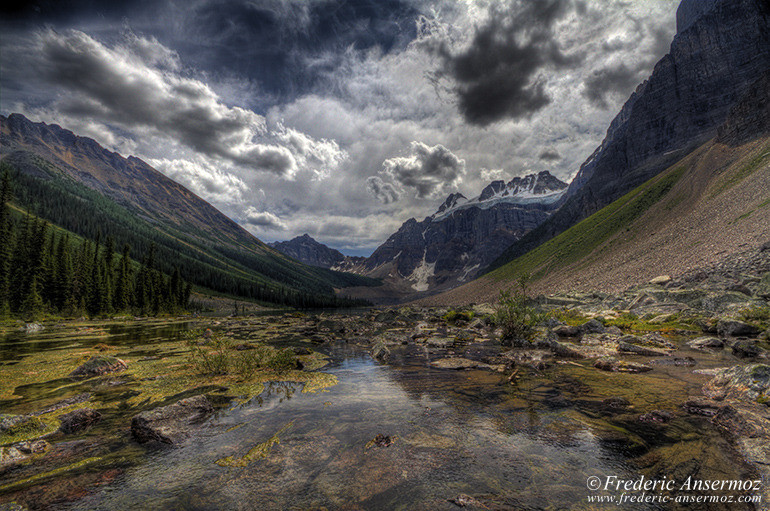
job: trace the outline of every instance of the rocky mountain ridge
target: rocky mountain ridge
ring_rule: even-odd
[[[505,248],[545,220],[554,211],[567,188],[567,184],[557,179],[547,171],[513,179],[507,183],[501,180],[492,182],[476,197],[470,200],[459,193],[450,194],[435,213],[420,222],[413,218],[404,223],[399,230],[388,238],[364,263],[362,271],[369,276],[399,281],[409,285],[404,288],[405,293],[420,293],[449,288],[472,279],[478,271],[495,259]]]
[[[312,295],[316,303],[332,303],[334,290],[350,284],[359,285],[361,278],[302,265],[273,250],[207,202],[135,156],[126,157],[106,149],[90,138],[80,136],[55,124],[36,123],[19,114],[12,114],[7,117],[0,116],[0,159],[11,171],[17,205],[84,238],[112,237],[117,246],[129,245],[136,260],[153,244],[156,248],[156,260],[161,270],[171,274],[172,265],[178,266],[184,279],[196,285],[219,292],[269,301],[305,300],[308,304]]]
[[[268,243],[270,247],[305,264],[340,271],[355,272],[354,269],[363,262],[365,258],[361,257],[346,256],[337,250],[318,242],[307,233],[288,241]]]
[[[638,87],[612,122],[603,142],[581,167],[567,192],[564,204],[557,213],[506,251],[491,267],[497,267],[530,251],[664,170],[716,135],[717,128],[725,121],[731,108],[770,67],[770,4],[763,0],[684,0],[680,5],[677,16],[679,30],[672,42],[670,52],[657,63],[650,78]]]

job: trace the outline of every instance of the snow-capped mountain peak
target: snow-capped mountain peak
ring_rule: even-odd
[[[478,207],[482,209],[487,209],[499,203],[524,204],[539,203],[552,204],[560,199],[567,190],[568,185],[552,175],[549,171],[543,171],[539,173],[514,178],[506,184],[503,180],[494,181],[484,188],[478,197],[468,200],[461,194],[451,194],[438,210],[431,218],[434,221],[439,221],[447,217],[457,210],[472,207]]]

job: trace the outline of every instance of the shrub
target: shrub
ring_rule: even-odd
[[[501,291],[500,296],[495,308],[494,324],[502,328],[502,340],[520,339],[531,340],[535,332],[535,327],[547,318],[548,314],[528,305],[527,288],[528,277],[523,276],[518,278],[516,288]]]
[[[187,336],[187,344],[190,349],[190,353],[189,358],[192,365],[201,372],[205,374],[227,374],[229,367],[229,352],[232,346],[232,340],[219,334],[212,334],[209,340],[204,345],[200,345],[194,336]]]
[[[474,318],[475,314],[473,311],[460,311],[450,310],[441,318],[448,324],[455,324],[459,322],[469,322]]]

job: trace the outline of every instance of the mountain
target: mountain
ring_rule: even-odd
[[[690,281],[708,278],[702,268],[718,268],[726,262],[748,264],[758,249],[770,249],[770,75],[769,71],[748,87],[748,91],[731,109],[714,137],[654,177],[542,245],[470,283],[441,295],[421,300],[424,305],[459,304],[496,300],[500,290],[508,288],[517,275],[526,274],[533,278],[532,289],[533,293],[619,292],[631,286],[645,284],[655,277],[665,275]],[[753,282],[742,275],[736,275],[736,291]],[[730,293],[721,298],[729,303]]]
[[[479,196],[469,200],[460,193],[451,194],[433,215],[420,222],[414,219],[408,220],[364,262],[365,275],[386,279],[402,294],[406,295],[450,288],[473,278],[480,269],[486,267],[512,243],[544,221],[552,214],[567,189],[567,184],[545,171],[521,178],[517,177],[509,182],[495,181],[484,188]]]
[[[331,269],[338,271],[345,271],[358,265],[362,262],[364,258],[347,256],[338,251],[318,242],[307,234],[305,234],[288,241],[268,243],[268,246],[307,265]]]
[[[770,66],[770,3],[764,0],[683,0],[677,11],[677,33],[671,45],[670,52],[657,63],[649,79],[638,87],[612,122],[602,143],[584,163],[569,188],[564,205],[544,223],[510,247],[489,269],[499,267],[539,246],[660,173],[716,135],[718,127],[724,123],[732,106]]]
[[[139,261],[152,243],[156,244],[159,269],[170,274],[177,265],[185,280],[214,291],[276,303],[316,305],[333,305],[334,289],[355,285],[371,285],[372,281],[356,276],[303,265],[273,250],[202,199],[136,157],[127,158],[105,149],[92,139],[78,136],[60,126],[33,122],[18,113],[6,117],[0,116],[0,157],[4,165],[12,169],[16,202],[42,218],[87,238],[111,236],[119,247],[126,243],[131,246],[131,256]]]

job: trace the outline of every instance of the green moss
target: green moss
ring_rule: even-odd
[[[550,312],[552,317],[570,326],[580,326],[590,319],[588,316],[574,309],[557,309]]]
[[[459,321],[464,322],[468,322],[472,320],[475,316],[474,311],[462,311],[450,310],[441,318],[448,324],[455,324]]]
[[[271,437],[264,442],[257,444],[249,450],[247,454],[241,457],[230,456],[216,460],[216,464],[223,467],[245,467],[259,459],[266,458],[272,447],[280,442],[279,435],[294,425],[292,421],[279,430]]]
[[[31,477],[0,486],[0,492],[4,492],[10,490],[33,483],[37,482],[44,479],[61,475],[69,472],[74,471],[91,464],[101,461],[102,457],[91,457],[66,466],[32,476]]]
[[[575,263],[586,257],[617,233],[631,230],[635,221],[667,195],[687,170],[683,165],[669,170],[652,179],[561,234],[523,256],[493,271],[489,276],[497,280],[509,280],[520,274],[530,274],[535,279],[542,277],[550,271]]]

